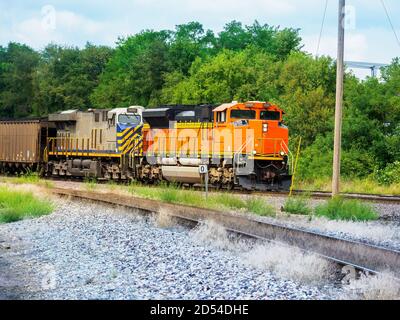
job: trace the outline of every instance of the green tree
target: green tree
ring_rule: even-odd
[[[39,60],[39,55],[32,49],[28,46],[16,43],[9,43],[7,48],[0,47],[0,117],[5,117],[9,118],[16,117],[25,117],[30,115],[32,111],[33,97],[33,75]]]
[[[203,26],[197,22],[189,22],[191,23],[176,26],[176,31],[172,34],[172,38],[170,44],[168,59],[172,70],[181,72],[186,75],[187,75],[192,64],[197,57],[205,57],[213,53],[213,49],[216,40],[214,34],[211,30],[204,31]]]
[[[263,85],[269,81],[260,81],[264,75],[268,73],[268,68],[273,65],[273,58],[267,54],[253,47],[250,47],[240,52],[225,50],[213,57],[202,59],[198,58],[193,64],[187,78],[181,73],[177,72],[167,75],[166,82],[162,95],[162,102],[174,104],[177,103],[217,103],[235,100],[251,100],[257,98],[260,84]]]
[[[36,93],[34,99],[34,112],[38,115],[45,115],[55,111],[71,109],[87,109],[93,107],[89,98],[94,89],[99,85],[99,77],[112,54],[112,49],[102,46],[98,47],[88,43],[85,48],[81,50],[74,47],[63,47],[55,45],[49,45],[42,53],[40,63],[35,75],[35,81]]]
[[[232,21],[225,25],[224,30],[218,34],[218,45],[221,49],[236,50],[242,50],[246,48],[251,42],[251,34],[243,26],[241,22],[236,21]]]
[[[265,24],[261,25],[257,20],[251,25],[247,26],[243,26],[241,22],[233,21],[225,25],[224,30],[220,32],[216,43],[218,49],[227,49],[237,51],[243,50],[249,46],[255,46],[262,49],[266,52],[272,55],[278,59],[284,60],[293,52],[299,51],[301,47],[301,38],[299,35],[299,29],[288,28],[282,29]]]
[[[268,25],[268,24],[261,25],[258,21],[255,21],[252,26],[246,26],[247,32],[250,36],[250,44],[255,45],[281,60],[285,60],[291,53],[300,51],[301,47],[301,38],[299,35],[299,29],[287,28],[282,29]]]
[[[166,31],[157,32],[151,31],[144,31],[134,36],[119,40],[115,53],[108,63],[100,79],[100,84],[94,91],[90,99],[94,105],[112,107],[125,107],[129,105],[142,105],[146,106],[151,103],[155,104],[158,100],[159,92],[163,85],[163,75],[169,70],[167,61],[168,47],[167,40],[171,37],[170,32]]]
[[[323,135],[333,129],[333,118],[335,103],[335,83],[336,75],[335,66],[330,58],[324,57],[317,59],[303,53],[293,53],[289,57],[283,64],[277,79],[278,102],[285,111],[287,123],[293,136],[301,136],[303,139],[303,145],[307,146],[313,143],[318,134]]]

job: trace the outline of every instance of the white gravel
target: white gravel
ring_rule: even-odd
[[[58,208],[54,214],[34,220],[28,220],[0,226],[0,298],[41,299],[335,299],[341,292],[329,281],[315,285],[301,283],[295,279],[285,280],[279,274],[249,265],[233,250],[218,248],[193,236],[192,232],[179,227],[164,229],[157,227],[152,219],[146,219],[124,209],[117,209],[86,203],[58,200]]]

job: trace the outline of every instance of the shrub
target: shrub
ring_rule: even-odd
[[[178,203],[181,197],[180,196],[180,191],[174,188],[165,188],[161,190],[159,198],[162,201],[164,201],[168,203]]]
[[[397,161],[393,163],[388,165],[385,169],[377,170],[374,172],[374,176],[375,180],[379,183],[383,185],[390,185],[396,183],[400,183],[400,161]]]
[[[308,198],[304,197],[289,197],[286,201],[282,210],[287,213],[294,214],[305,215],[309,215],[313,212],[308,202]]]
[[[362,203],[357,200],[345,200],[339,196],[328,201],[324,204],[317,206],[314,213],[318,216],[323,216],[329,219],[334,220],[366,221],[377,220],[379,216],[377,212],[370,205]]]
[[[275,210],[272,206],[268,205],[264,199],[260,198],[251,198],[246,201],[247,209],[250,213],[254,213],[261,216],[271,216],[275,215]]]
[[[211,204],[215,204],[215,206],[221,205],[227,208],[234,209],[244,209],[248,206],[246,206],[246,202],[241,199],[240,198],[226,193],[221,193],[223,194],[213,195],[209,197],[209,201],[211,201]]]

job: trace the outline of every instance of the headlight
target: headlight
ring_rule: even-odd
[[[286,155],[285,152],[281,151],[280,154],[282,157]]]
[[[253,155],[256,155],[257,153],[257,151],[255,149],[253,152]]]
[[[263,124],[263,132],[268,132],[268,124]]]

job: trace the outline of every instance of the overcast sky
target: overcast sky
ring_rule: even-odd
[[[305,50],[315,55],[326,0],[170,0],[115,0],[111,1],[99,0],[72,0],[46,1],[0,0],[0,45],[5,45],[10,41],[22,42],[41,50],[46,44],[53,42],[61,44],[82,46],[88,41],[95,44],[103,44],[113,46],[118,37],[136,33],[144,29],[173,29],[175,25],[195,21],[201,22],[205,28],[219,32],[226,23],[232,20],[238,20],[249,25],[256,19],[261,23],[286,27],[300,28]],[[395,57],[400,55],[400,45],[396,40],[380,0],[347,0],[350,19],[347,24],[346,60],[388,63]],[[336,56],[337,12],[338,0],[329,0],[325,28],[321,39],[320,54]],[[384,0],[388,9],[397,32],[400,37],[400,0]]]

